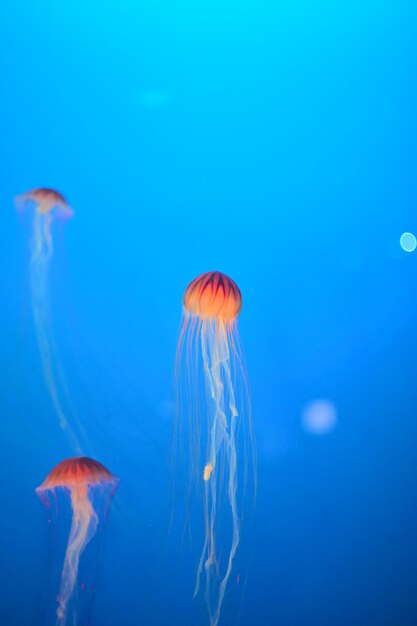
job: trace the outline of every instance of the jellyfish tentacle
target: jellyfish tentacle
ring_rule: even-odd
[[[221,361],[221,365],[223,369],[224,377],[228,389],[230,414],[229,426],[226,430],[226,451],[229,461],[228,465],[229,469],[228,496],[231,509],[232,521],[232,542],[229,554],[228,563],[226,571],[220,585],[216,608],[211,618],[211,622],[212,626],[217,625],[226,588],[231,572],[234,558],[239,543],[240,533],[240,528],[236,502],[237,480],[236,451],[235,438],[236,418],[238,414],[235,404],[234,394],[230,370],[230,356],[229,343],[226,328],[224,324],[220,324],[220,343],[223,347],[226,355]]]
[[[228,497],[231,508],[232,520],[232,529],[233,537],[226,572],[220,585],[218,601],[213,621],[213,626],[217,625],[224,596],[227,584],[231,573],[234,557],[236,553],[240,537],[240,526],[237,511],[236,495],[237,489],[237,473],[235,435],[237,411],[233,399],[231,408],[230,433],[228,439],[229,471]],[[226,379],[228,380],[229,392],[233,398],[233,391],[230,374],[230,370],[227,364],[226,370],[227,372]]]
[[[60,216],[64,218],[64,219],[68,219],[72,217],[74,214],[74,210],[66,203],[61,201],[56,203],[57,208],[58,206]]]
[[[84,484],[72,487],[70,491],[73,511],[73,516],[68,544],[66,552],[59,594],[59,606],[57,610],[58,626],[65,626],[66,618],[66,613],[68,602],[73,592],[77,577],[80,557],[86,546],[95,533],[98,523],[98,517],[92,505],[88,492],[88,486]]]
[[[42,216],[35,212],[33,222],[33,235],[31,243],[32,253],[31,260],[32,264],[42,257],[43,243],[43,235],[42,220]]]
[[[45,213],[43,221],[43,232],[45,247],[45,253],[48,260],[51,258],[53,250],[53,243],[51,233],[51,226],[52,218],[50,213]]]
[[[81,446],[75,434],[70,426],[62,406],[58,391],[56,378],[54,370],[54,363],[56,366],[57,360],[55,353],[55,346],[50,321],[47,283],[48,281],[49,259],[42,251],[33,259],[31,265],[31,278],[32,306],[36,333],[45,381],[53,406],[59,421],[59,426],[65,433],[72,448],[78,454],[82,453]]]
[[[209,606],[210,622],[211,626],[217,625],[226,588],[232,568],[233,561],[239,542],[239,518],[237,512],[236,494],[237,486],[235,432],[236,418],[238,414],[235,401],[230,369],[230,353],[228,332],[225,324],[212,321],[203,321],[201,336],[201,345],[204,370],[210,393],[215,405],[215,409],[210,431],[208,462],[212,469],[206,482],[205,493],[205,522],[206,534],[197,572],[194,597],[198,594],[203,566],[205,559],[206,583],[206,599]],[[218,596],[214,612],[211,608],[210,595],[211,568],[216,562],[216,551],[215,528],[217,505],[218,477],[215,469],[218,453],[223,443],[229,467],[228,496],[231,509],[232,523],[232,541],[226,571],[220,584]],[[228,420],[225,407],[225,386],[228,394],[230,415]]]

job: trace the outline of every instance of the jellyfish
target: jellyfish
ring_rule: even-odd
[[[73,216],[73,211],[66,201],[63,195],[53,189],[41,188],[30,191],[15,198],[15,202],[18,210],[22,210],[31,205],[34,207],[33,224],[31,244],[30,276],[32,307],[37,338],[45,382],[60,426],[65,433],[72,449],[77,454],[83,453],[79,435],[83,436],[83,430],[77,419],[73,418],[76,428],[70,424],[63,406],[63,397],[67,397],[67,387],[59,358],[53,333],[49,303],[48,276],[49,266],[53,251],[53,242],[51,230],[52,222],[57,219],[66,220]],[[78,435],[74,432],[78,428]]]
[[[30,191],[16,197],[15,202],[18,210],[22,210],[29,203],[35,205],[33,228],[32,251],[32,262],[35,260],[49,260],[53,251],[53,245],[51,233],[51,223],[55,218],[68,219],[72,217],[74,213],[62,194],[55,190],[47,188],[38,188]]]
[[[68,604],[72,596],[77,579],[80,556],[88,543],[94,537],[99,521],[99,515],[94,506],[93,497],[98,495],[104,504],[104,516],[107,511],[111,498],[118,487],[119,481],[99,462],[87,457],[76,457],[67,459],[57,464],[44,481],[36,490],[38,497],[48,510],[51,505],[50,495],[56,495],[55,490],[60,489],[69,492],[72,510],[72,522],[62,572],[60,589],[57,598],[59,604],[57,610],[57,626],[64,626],[67,622]]]
[[[253,467],[255,478],[255,453],[247,378],[238,332],[237,320],[242,304],[241,292],[235,282],[223,273],[215,271],[202,274],[189,284],[182,299],[184,316],[178,342],[176,372],[179,417],[188,411],[189,419],[189,442],[191,483],[196,481],[204,491],[204,542],[197,570],[194,597],[199,593],[203,575],[205,579],[205,593],[211,626],[216,626],[219,620],[223,600],[240,537],[240,513],[238,509],[238,475],[242,476],[245,483],[249,465]],[[221,503],[227,501],[228,519],[221,527],[230,529],[231,536],[225,559],[220,559],[217,543],[223,515]],[[242,438],[244,446],[238,457],[238,444]]]

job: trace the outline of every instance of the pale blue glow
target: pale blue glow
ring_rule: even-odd
[[[401,235],[400,240],[400,244],[403,250],[407,252],[412,252],[416,249],[417,243],[416,237],[413,233],[407,232],[406,232]]]
[[[332,401],[325,399],[318,399],[310,402],[304,407],[302,414],[302,421],[304,429],[311,434],[318,435],[327,434],[334,430],[337,422],[337,409]]]

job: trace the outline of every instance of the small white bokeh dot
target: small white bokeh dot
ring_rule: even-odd
[[[302,415],[302,423],[305,430],[310,433],[316,435],[322,435],[327,434],[334,430],[337,422],[337,409],[332,401],[325,399],[318,399],[310,402],[303,408]]]
[[[412,252],[416,249],[417,245],[417,241],[416,237],[413,233],[409,232],[405,232],[401,235],[400,240],[400,244],[402,249],[407,252]]]

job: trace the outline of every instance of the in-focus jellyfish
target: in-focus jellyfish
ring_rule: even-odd
[[[79,455],[82,451],[80,440],[82,429],[76,418],[72,418],[78,429],[78,436],[75,432],[76,428],[70,425],[64,406],[63,398],[67,393],[67,388],[60,364],[52,327],[49,303],[48,276],[49,266],[53,251],[53,243],[51,225],[54,220],[66,220],[73,216],[73,211],[66,201],[63,195],[53,189],[39,188],[18,196],[15,200],[18,210],[33,208],[33,223],[31,243],[30,275],[32,307],[44,378],[53,406],[59,420],[60,425],[67,437],[72,450]]]
[[[189,435],[188,442],[191,479],[204,487],[205,511],[205,539],[198,566],[194,596],[199,592],[202,574],[205,574],[205,592],[211,626],[217,625],[226,588],[239,542],[240,526],[239,502],[242,503],[242,495],[249,462],[255,465],[250,406],[247,380],[238,333],[237,320],[242,304],[241,292],[233,280],[221,272],[208,272],[194,279],[187,288],[183,298],[184,319],[180,334],[177,352],[176,376],[179,393],[179,418],[185,413],[189,415]],[[222,506],[224,499],[227,503],[227,513]],[[221,529],[221,548],[217,545]],[[228,533],[229,539],[225,548],[224,539]],[[238,476],[242,479],[238,490]],[[244,444],[238,451],[238,442]]]
[[[64,626],[67,622],[69,602],[73,593],[77,578],[80,557],[86,546],[95,534],[99,520],[99,515],[96,509],[100,506],[106,514],[112,496],[116,490],[119,482],[102,464],[90,458],[84,457],[77,457],[67,459],[59,463],[48,475],[44,481],[35,491],[44,505],[49,509],[51,505],[51,495],[56,495],[56,489],[66,490],[69,494],[71,500],[72,514],[72,522],[63,566],[60,589],[57,598],[59,605],[57,609],[57,625]],[[72,624],[76,619],[74,610]],[[97,502],[96,508],[93,502]]]

